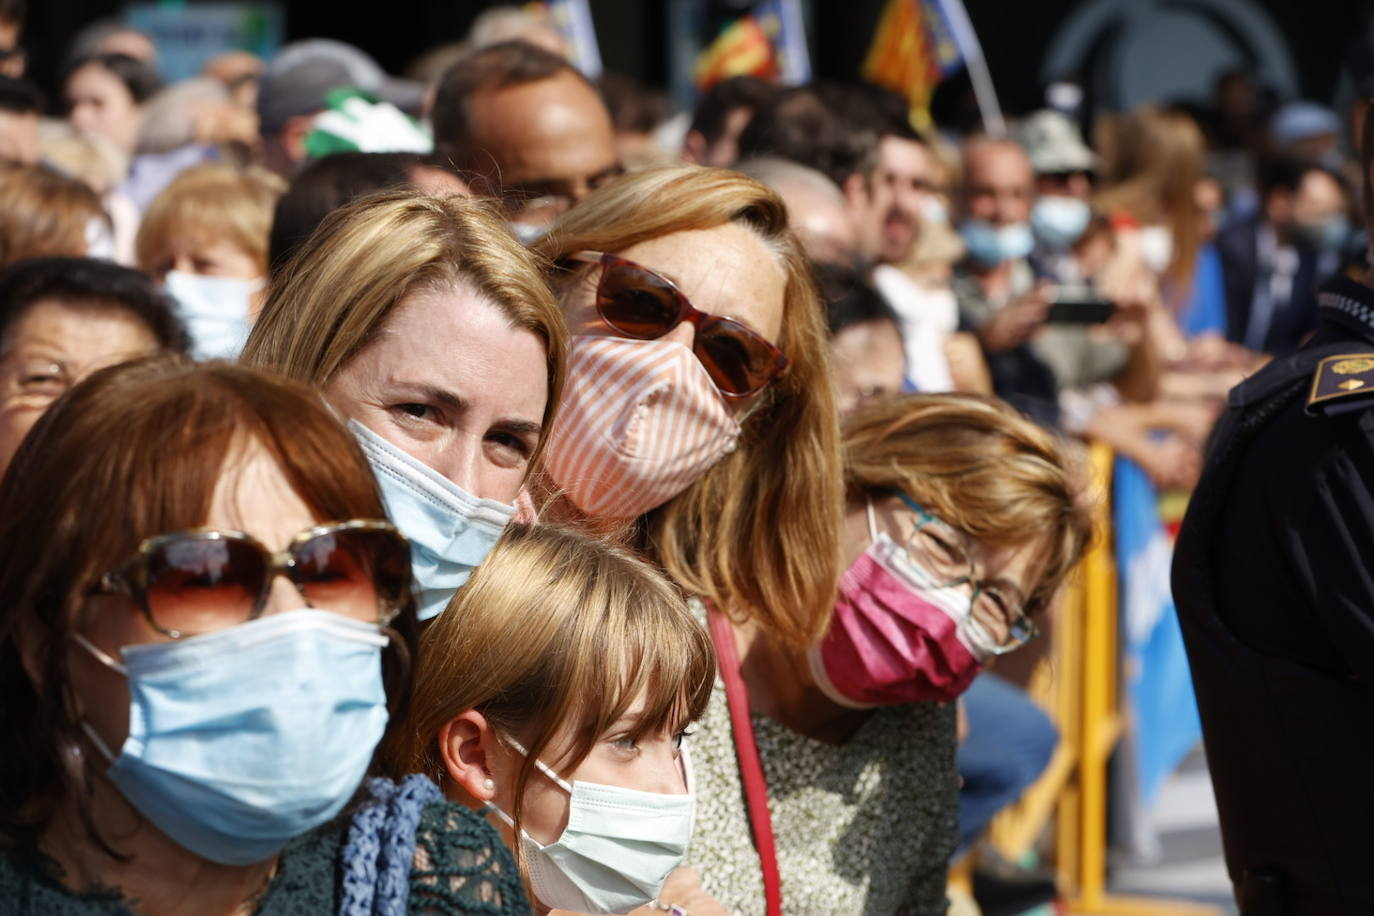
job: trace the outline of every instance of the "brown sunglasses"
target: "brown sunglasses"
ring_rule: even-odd
[[[602,265],[596,293],[596,309],[603,323],[616,332],[630,338],[650,340],[662,337],[685,320],[695,327],[693,352],[723,395],[729,398],[743,398],[755,394],[786,373],[788,361],[785,355],[765,338],[739,321],[699,311],[670,280],[635,262],[611,254],[583,250],[565,256],[571,260]]]

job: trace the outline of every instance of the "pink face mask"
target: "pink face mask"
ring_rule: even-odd
[[[988,657],[996,653],[993,642],[971,618],[969,599],[957,589],[938,586],[903,547],[878,530],[870,503],[869,525],[873,543],[842,577],[832,622],[822,642],[809,651],[810,666],[820,688],[834,703],[855,708],[951,700],[965,691]]]
[[[579,509],[597,518],[635,519],[685,490],[735,447],[741,430],[715,385],[692,351],[677,342],[579,335],[571,340],[568,378],[545,460],[552,478]]]

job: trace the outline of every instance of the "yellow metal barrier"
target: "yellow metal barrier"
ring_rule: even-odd
[[[1098,538],[1067,587],[1057,611],[1050,652],[1032,679],[1029,692],[1050,714],[1060,732],[1060,744],[1046,771],[1017,805],[999,815],[991,827],[990,841],[1004,857],[1017,862],[1054,817],[1055,866],[1058,884],[1068,912],[1101,916],[1220,916],[1219,908],[1163,898],[1114,896],[1106,892],[1107,762],[1122,734],[1123,722],[1118,695],[1120,650],[1118,644],[1117,579],[1111,538],[1109,498],[1113,455],[1109,447],[1099,443],[1090,446]]]

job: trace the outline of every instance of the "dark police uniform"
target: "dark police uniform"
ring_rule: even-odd
[[[1374,290],[1340,276],[1318,296],[1318,331],[1302,351],[1272,363],[1232,390],[1179,536],[1173,564],[1173,588],[1191,666],[1220,817],[1228,869],[1245,916],[1374,914]]]

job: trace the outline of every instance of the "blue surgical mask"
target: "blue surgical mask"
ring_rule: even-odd
[[[476,497],[354,420],[348,425],[362,447],[381,489],[390,518],[410,541],[413,579],[418,618],[423,621],[438,615],[492,548],[515,513],[515,506]]]
[[[1038,198],[1031,211],[1030,221],[1035,237],[1049,249],[1066,249],[1081,237],[1091,218],[1091,208],[1086,202],[1078,198],[1060,195],[1045,195]]]
[[[1034,244],[1034,239],[1029,223],[1014,223],[998,227],[981,219],[967,219],[961,225],[960,232],[971,257],[984,265],[992,266],[1011,260],[1018,260],[1030,254]]]
[[[1302,243],[1316,250],[1340,249],[1348,242],[1351,232],[1349,220],[1343,215],[1339,214],[1315,223],[1298,223],[1294,225],[1294,234]]]
[[[166,290],[178,303],[180,315],[192,340],[192,355],[198,359],[236,359],[247,340],[251,326],[250,311],[252,296],[263,287],[262,281],[226,277],[206,276],[170,270],[165,279]]]
[[[87,723],[82,726],[99,751],[112,762],[106,776],[143,816],[183,847],[204,858],[229,866],[267,861],[293,839],[332,819],[351,798],[366,772],[388,720],[380,652],[388,641],[378,627],[325,611],[304,609],[262,617],[227,629],[176,641],[124,647],[122,665],[77,633],[73,639],[101,662],[127,677],[130,695],[129,734],[117,757]]]
[[[683,862],[691,837],[695,811],[695,795],[690,765],[684,747],[682,755],[687,794],[654,793],[580,781],[569,783],[537,758],[533,764],[571,797],[567,825],[557,841],[545,846],[521,830],[528,854],[530,883],[537,899],[547,907],[586,914],[622,914],[654,901],[668,875]],[[486,806],[514,829],[513,819],[493,803]],[[517,741],[506,739],[523,756],[529,755]]]

